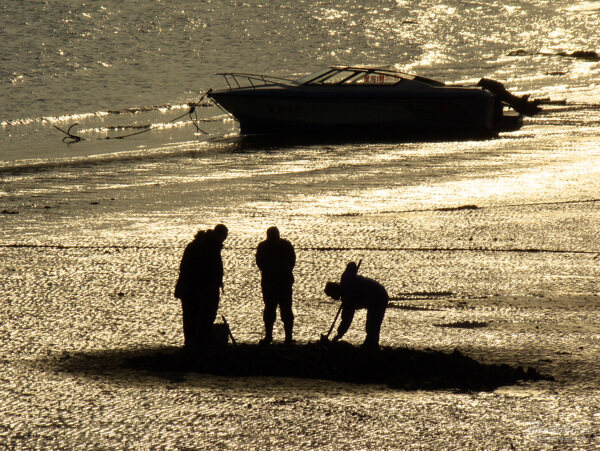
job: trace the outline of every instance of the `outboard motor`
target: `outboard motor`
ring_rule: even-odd
[[[518,112],[527,116],[532,116],[541,111],[537,101],[529,101],[529,95],[525,95],[521,97],[516,96],[507,91],[503,84],[495,80],[483,78],[476,84],[479,86],[491,92],[501,101],[511,106]]]

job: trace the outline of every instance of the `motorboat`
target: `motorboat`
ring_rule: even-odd
[[[473,136],[484,137],[495,136],[500,132],[519,129],[523,124],[523,115],[534,115],[540,108],[526,96],[518,97],[511,94],[496,80],[482,79],[475,85],[460,85],[448,84],[425,77],[403,73],[392,69],[368,67],[333,66],[297,79],[282,78],[257,74],[235,73],[221,73],[229,88],[209,91],[206,95],[238,121],[241,135],[265,134],[307,136],[313,135],[378,137],[427,136]]]

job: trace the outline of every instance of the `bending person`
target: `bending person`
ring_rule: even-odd
[[[356,310],[366,308],[367,312],[366,327],[366,337],[363,344],[364,347],[379,348],[380,331],[389,299],[386,289],[378,282],[370,278],[358,275],[358,266],[353,262],[349,262],[341,278],[339,289],[328,289],[327,294],[337,299],[341,298],[341,321],[333,341],[339,341],[348,330],[353,320]]]

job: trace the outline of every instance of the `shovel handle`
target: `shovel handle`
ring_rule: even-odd
[[[326,336],[328,338],[333,330],[333,329],[338,318],[342,309],[342,305],[340,303],[340,306],[337,312],[333,322]]]
[[[342,306],[340,303],[340,306],[332,323],[330,328],[328,332],[325,336],[325,338],[328,338],[333,330],[333,329],[338,318],[342,310]],[[357,265],[357,271],[360,267],[362,262],[362,259],[360,259]]]
[[[221,315],[223,321],[227,328],[228,334],[232,341],[233,346],[237,345],[236,341],[232,333],[228,323],[224,315]]]

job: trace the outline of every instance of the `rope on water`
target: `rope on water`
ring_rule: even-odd
[[[188,113],[190,120],[196,128],[197,132],[200,132],[204,134],[208,134],[208,133],[201,129],[198,124],[200,121],[198,117],[196,107],[200,105],[202,101],[212,90],[213,89],[209,89],[208,91],[203,94],[199,101],[194,104],[190,104],[190,109]],[[194,117],[192,117],[192,114],[194,114]]]
[[[200,128],[199,123],[204,121],[199,119],[196,109],[202,102],[205,98],[213,89],[210,89],[203,94],[197,102],[187,104],[190,108],[187,112],[167,122],[169,123],[173,123],[188,115],[190,120],[195,127],[197,132],[200,132],[204,134],[209,134]],[[57,129],[67,136],[63,137],[62,141],[67,144],[71,144],[85,140],[85,139],[70,132],[72,128],[80,124],[75,123],[71,125],[66,131],[53,124],[53,127]],[[150,131],[153,129],[151,124],[142,125],[137,128],[143,128],[143,130],[124,135],[111,137],[110,135],[100,139],[124,139],[133,136],[139,135]]]
[[[53,127],[64,133],[67,136],[63,137],[62,141],[68,144],[70,144],[84,140],[84,139],[79,136],[72,134],[71,131],[72,128],[78,125],[78,123],[74,123],[65,131],[54,124]]]

